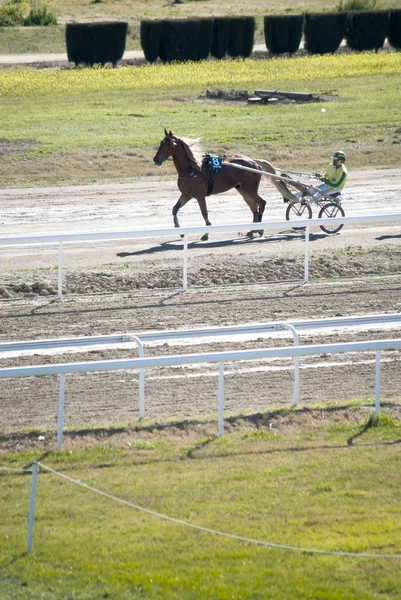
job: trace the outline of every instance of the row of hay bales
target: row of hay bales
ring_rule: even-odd
[[[267,49],[271,55],[294,54],[299,48],[303,37],[306,51],[311,54],[334,53],[345,38],[348,47],[354,51],[379,50],[387,38],[391,46],[397,50],[401,50],[401,9],[321,13],[310,13],[294,15],[271,15],[264,17],[264,36]],[[250,16],[238,17],[228,17],[185,19],[143,20],[140,27],[141,45],[147,61],[154,62],[159,59],[163,62],[204,60],[210,56],[219,59],[226,57],[249,57],[253,51],[255,28],[255,18]],[[66,28],[66,40],[68,59],[76,64],[105,64],[110,62],[115,66],[124,54],[128,24],[123,22],[99,23],[68,24]]]

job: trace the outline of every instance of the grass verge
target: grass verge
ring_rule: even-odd
[[[374,417],[370,402],[351,402],[340,405],[275,411],[261,415],[240,415],[227,420],[227,435],[217,439],[207,423],[173,424],[163,428],[152,424],[124,430],[129,439],[109,440],[55,452],[30,447],[20,452],[2,452],[1,465],[24,467],[36,460],[85,483],[147,509],[199,525],[250,538],[314,549],[368,553],[400,553],[400,488],[401,476],[399,404],[385,403],[382,414]],[[207,598],[348,599],[398,598],[401,576],[398,559],[344,557],[263,547],[194,530],[113,502],[47,472],[39,474],[33,555],[25,554],[30,486],[30,476],[0,472],[0,492],[2,509],[0,575],[3,598]]]

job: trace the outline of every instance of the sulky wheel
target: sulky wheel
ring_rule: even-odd
[[[320,218],[329,218],[344,217],[345,215],[343,208],[335,202],[331,202],[324,205],[321,209],[318,216]],[[328,224],[324,225],[320,225],[320,227],[325,233],[330,234],[334,234],[339,232],[343,228],[343,224],[334,224],[334,222],[332,226]]]
[[[309,204],[305,203],[291,203],[287,206],[286,213],[286,220],[290,221],[291,220],[304,220],[312,218],[312,210]],[[303,231],[306,229],[303,227],[294,227],[293,229],[297,231]]]

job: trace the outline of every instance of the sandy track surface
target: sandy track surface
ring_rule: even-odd
[[[144,180],[124,184],[0,190],[0,236],[34,235],[43,233],[98,231],[122,231],[172,226],[171,210],[179,196],[175,180],[163,182]],[[96,267],[102,264],[124,265],[127,261],[160,260],[164,262],[170,257],[181,260],[182,243],[178,235],[169,239],[146,239],[135,242],[124,240],[106,243],[70,244],[66,253],[66,267]],[[351,172],[343,204],[347,216],[399,212],[401,192],[401,169]],[[250,242],[235,233],[215,236],[208,243],[200,244],[197,236],[191,239],[192,256],[212,255],[239,254],[273,256],[280,252],[279,245],[284,253],[300,252],[299,236],[294,236],[292,230],[286,228]],[[326,237],[318,228],[312,242],[315,249],[338,248],[349,245],[399,242],[400,225],[389,223],[373,229],[355,226],[345,228],[339,236]],[[250,211],[238,193],[229,192],[208,198],[209,215],[213,224],[244,223],[252,221]],[[0,248],[1,268],[41,268],[57,264],[54,247],[37,247],[30,247],[28,254],[25,248]],[[285,220],[285,205],[280,195],[269,182],[262,181],[260,190],[267,202],[263,221]],[[203,225],[203,221],[196,200],[191,200],[179,213],[181,226]],[[312,213],[317,216],[316,207]]]
[[[250,242],[236,234],[219,236],[203,244],[194,239],[190,245],[190,273],[193,287],[185,295],[177,289],[151,289],[141,282],[163,281],[164,274],[181,268],[181,239],[144,239],[134,244],[126,241],[72,246],[66,253],[66,283],[74,282],[76,294],[67,295],[62,301],[32,293],[0,301],[0,341],[20,340],[154,330],[372,313],[401,312],[401,227],[399,222],[369,227],[346,227],[339,235],[328,237],[317,229],[311,242],[316,278],[302,286],[297,268],[302,269],[302,240],[289,229]],[[177,196],[174,184],[143,181],[120,185],[0,191],[2,235],[18,235],[56,231],[113,230],[171,225],[170,210]],[[67,376],[65,426],[118,424],[135,420],[138,415],[138,376],[133,371]],[[154,418],[207,416],[217,411],[217,366],[155,369],[146,373],[146,416]],[[301,359],[301,403],[373,396],[375,374],[374,355],[343,355]],[[256,411],[292,404],[293,369],[290,361],[227,364],[225,397],[227,412]],[[25,427],[55,428],[57,416],[58,382],[56,376],[0,381],[0,428],[4,433]],[[344,203],[346,214],[399,213],[401,174],[400,170],[352,174]],[[0,286],[55,277],[53,269],[57,259],[54,247],[0,248]],[[258,348],[292,343],[289,336],[197,341],[183,345],[160,344],[145,347],[146,355],[199,352],[243,348]],[[98,348],[87,352],[2,356],[0,367],[137,356],[134,345],[122,348]],[[400,329],[314,332],[300,336],[302,344],[400,337]],[[238,195],[226,194],[208,201],[213,223],[227,223],[232,217],[240,223],[249,220],[248,210]],[[388,352],[382,358],[382,397],[401,398],[400,352]],[[284,205],[271,186],[266,183],[262,192],[268,200],[265,219],[283,219]],[[201,220],[195,202],[182,209],[182,225],[200,224]],[[109,287],[99,286],[99,272]],[[371,276],[381,273],[392,274],[384,279]],[[224,280],[225,272],[231,273],[229,282]]]

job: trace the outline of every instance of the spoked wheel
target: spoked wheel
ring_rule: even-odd
[[[344,217],[345,215],[343,208],[335,202],[331,202],[324,205],[321,209],[318,216],[320,218],[329,218]],[[334,224],[334,222],[332,226],[328,224],[324,225],[320,225],[320,227],[325,233],[330,234],[334,234],[338,232],[343,228],[343,224]]]
[[[286,220],[290,221],[291,220],[306,220],[312,218],[312,210],[309,204],[305,203],[291,203],[287,205],[286,214]],[[293,227],[294,230],[299,231],[303,231],[306,229],[303,227]]]

